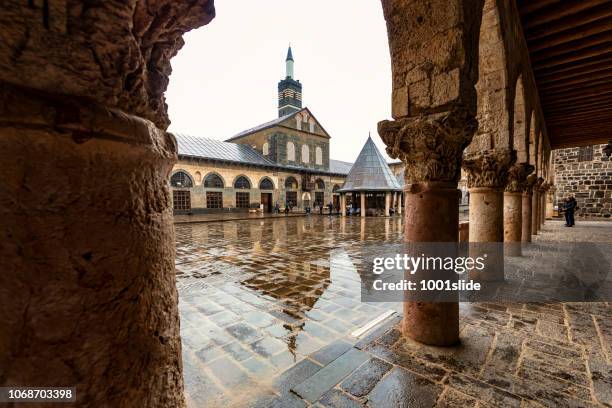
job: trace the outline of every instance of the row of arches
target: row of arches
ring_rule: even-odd
[[[298,189],[298,183],[296,178],[291,176],[285,180],[285,188],[289,190],[296,189]],[[326,187],[325,182],[321,179],[319,178],[315,180],[315,189],[318,190],[325,190]],[[336,184],[335,183],[331,191],[335,192],[340,189],[340,185]]]
[[[287,158],[288,161],[296,161],[296,150],[294,142],[289,141],[286,146]],[[301,162],[306,164],[310,164],[310,147],[304,143],[301,148]],[[323,152],[321,146],[315,146],[315,156],[314,161],[316,165],[323,165]],[[270,152],[269,151],[269,143],[265,142],[262,148],[262,152],[264,156],[268,156]]]
[[[177,188],[193,188],[201,179],[200,173],[196,171],[196,175],[195,179],[187,172],[183,170],[178,170],[171,175],[170,182],[170,186]],[[203,180],[202,185],[206,188],[225,188],[225,183],[222,177],[218,173],[211,172]],[[240,175],[233,182],[232,186],[237,189],[252,189],[252,184],[248,176]],[[274,182],[268,177],[262,177],[258,184],[260,190],[274,190]]]

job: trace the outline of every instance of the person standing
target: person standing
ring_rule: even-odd
[[[573,196],[570,196],[570,197],[566,199],[564,206],[564,210],[566,222],[566,227],[572,227],[575,225],[574,212],[577,208],[577,202]]]

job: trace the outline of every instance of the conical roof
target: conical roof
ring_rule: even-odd
[[[401,190],[401,185],[393,174],[386,161],[374,143],[370,135],[352,167],[342,187],[338,192],[365,191],[396,191]]]

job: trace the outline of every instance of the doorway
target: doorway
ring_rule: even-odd
[[[261,193],[261,203],[263,206],[264,212],[268,213],[272,212],[272,193]]]

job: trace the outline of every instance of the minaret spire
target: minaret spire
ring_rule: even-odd
[[[286,60],[286,77],[289,78],[293,78],[293,69],[294,61],[292,53],[291,45],[289,44]]]

